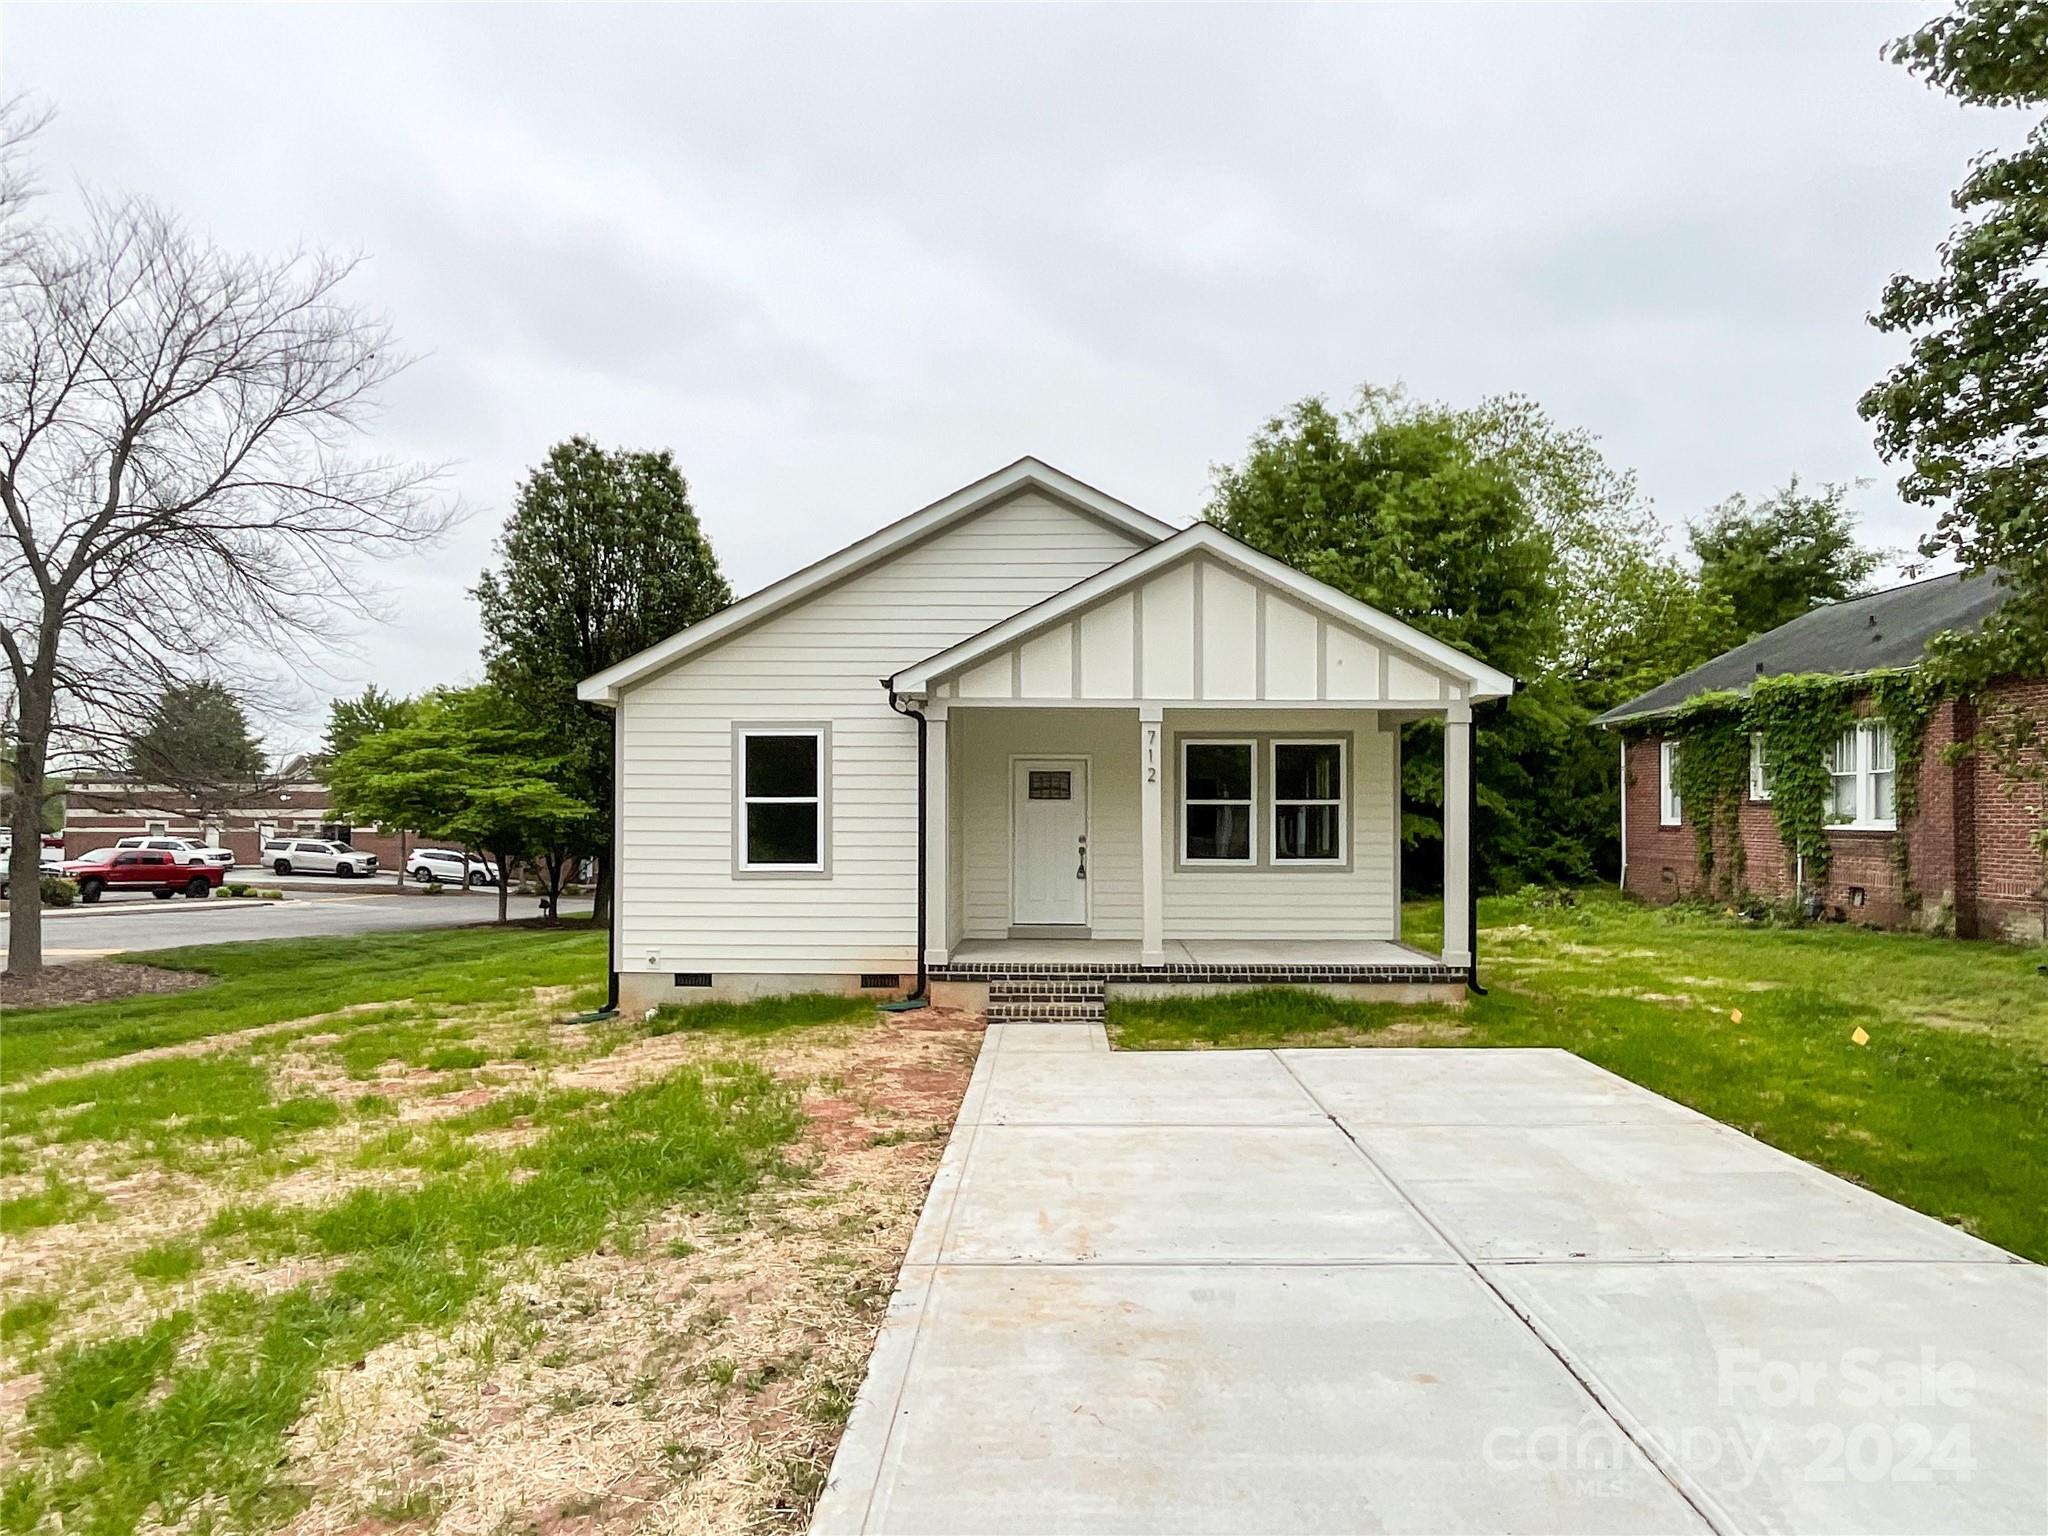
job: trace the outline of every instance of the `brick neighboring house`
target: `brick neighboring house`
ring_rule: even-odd
[[[1857,700],[1858,723],[1840,739],[1833,762],[1837,803],[1850,820],[1828,828],[1832,868],[1818,895],[1831,915],[1887,927],[1952,927],[1958,937],[2048,938],[2048,898],[2041,857],[2028,843],[2045,818],[2040,785],[2009,783],[1981,752],[1953,764],[1942,759],[1945,747],[1975,735],[1986,710],[2016,708],[2048,722],[2048,674],[2000,679],[1977,700],[1944,699],[1929,720],[1923,750],[1917,813],[1902,830],[1896,822],[1890,731]],[[1681,803],[1671,766],[1679,743],[1659,730],[1670,712],[1700,692],[1743,689],[1760,677],[1818,673],[1847,677],[1915,666],[1941,631],[1974,629],[2006,595],[1991,577],[1950,574],[1816,609],[1602,715],[1595,722],[1622,734],[1622,887],[1643,900],[1666,903],[1699,887],[1696,825]],[[1773,817],[1761,763],[1753,749],[1750,784],[1738,816],[1748,890],[1781,901],[1796,895],[1796,879]],[[1917,907],[1904,896],[1892,846],[1903,835]]]
[[[186,837],[234,851],[238,864],[257,865],[261,843],[274,836],[300,836],[343,841],[378,858],[380,871],[395,869],[416,840],[400,832],[351,826],[335,819],[326,786],[295,763],[279,779],[224,790],[213,804],[202,808],[188,792],[123,776],[71,781],[65,795],[64,851],[67,858],[131,835],[153,834]]]

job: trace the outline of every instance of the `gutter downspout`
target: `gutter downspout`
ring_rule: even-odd
[[[1483,997],[1489,994],[1479,979],[1479,928],[1477,920],[1478,899],[1476,850],[1478,842],[1477,831],[1478,725],[1479,710],[1472,711],[1470,765],[1468,773],[1468,867],[1467,876],[1468,930],[1471,954],[1467,986],[1471,995]]]
[[[889,706],[896,713],[913,719],[917,722],[916,865],[917,896],[916,903],[916,985],[906,1002],[914,1000],[929,1007],[929,981],[926,964],[927,914],[927,719],[922,710],[901,705],[893,687],[893,675],[879,680],[887,693]]]
[[[1620,871],[1618,881],[1618,889],[1625,893],[1628,855],[1627,778],[1627,763],[1628,743],[1625,735],[1619,737],[1619,762],[1618,793],[1620,813]]]
[[[612,710],[613,721],[612,742],[614,762],[614,803],[611,833],[611,847],[606,871],[610,884],[607,938],[608,988],[604,1012],[615,1015],[619,1006],[620,991],[617,952],[622,881],[620,877],[622,798],[619,792],[619,782],[622,776],[621,701]]]

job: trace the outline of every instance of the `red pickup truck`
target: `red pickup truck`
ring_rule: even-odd
[[[106,889],[149,891],[159,900],[167,900],[181,892],[193,899],[206,899],[223,882],[224,872],[218,865],[180,864],[170,852],[144,849],[105,848],[94,850],[62,865],[63,874],[77,884],[80,899],[87,904],[97,902]]]

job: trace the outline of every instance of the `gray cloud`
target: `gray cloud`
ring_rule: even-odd
[[[375,574],[396,615],[336,662],[328,685],[417,688],[475,671],[472,584],[522,471],[565,434],[674,448],[736,586],[750,589],[1023,452],[1036,452],[1166,517],[1199,511],[1209,468],[1289,401],[1377,380],[1457,401],[1518,389],[1598,434],[1674,523],[1734,490],[1763,491],[1789,474],[1874,481],[1858,501],[1873,539],[1905,546],[1926,520],[1896,500],[1854,402],[1898,352],[1862,321],[1890,271],[1927,268],[1966,159],[2021,132],[2015,116],[1958,111],[1878,57],[1928,6],[1398,8],[9,8],[4,83],[39,90],[61,111],[42,148],[57,203],[72,180],[150,192],[229,244],[269,249],[301,239],[368,252],[357,296],[390,314],[421,361],[390,394],[378,446],[457,465],[454,484],[479,513],[439,552]]]

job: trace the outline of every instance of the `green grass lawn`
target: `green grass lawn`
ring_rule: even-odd
[[[878,1017],[861,997],[804,997],[695,1007],[567,1028],[559,1020],[602,999],[605,936],[582,928],[459,930],[213,946],[136,958],[214,974],[204,989],[9,1015],[0,1099],[0,1232],[69,1244],[61,1271],[1,1252],[0,1364],[24,1407],[0,1432],[0,1531],[263,1530],[287,1520],[317,1494],[281,1472],[291,1435],[329,1382],[386,1346],[426,1334],[481,1373],[497,1351],[495,1311],[509,1304],[513,1339],[535,1331],[521,1306],[498,1301],[509,1278],[560,1273],[606,1253],[633,1253],[652,1223],[693,1221],[736,1242],[751,1231],[748,1201],[804,1183],[805,1078],[776,1070],[791,1052],[830,1050]],[[817,1283],[847,1289],[849,1315],[878,1311],[896,1255],[870,1276],[851,1251]],[[836,1385],[795,1401],[826,1454],[843,1417]],[[776,1487],[810,1488],[822,1464],[747,1473],[798,1517],[809,1506]],[[153,1191],[146,1203],[107,1196],[135,1179]],[[808,1344],[786,1366],[825,1378]],[[617,1073],[588,1083],[559,1079],[620,1063]],[[681,1398],[674,1384],[649,1375],[647,1393]],[[717,1326],[698,1318],[699,1344],[712,1349]]]
[[[1804,930],[1756,929],[1716,915],[1641,908],[1594,890],[1562,910],[1511,897],[1481,903],[1480,977],[1488,992],[1461,1009],[1343,1003],[1282,991],[1215,999],[1116,1001],[1109,1016],[1114,1042],[1123,1049],[1385,1044],[1561,1047],[1868,1187],[2036,1260],[2048,1258],[2048,951],[1825,926]],[[1433,946],[1442,915],[1432,904],[1414,904],[1404,916],[1405,937]]]
[[[109,1059],[133,1052],[378,1002],[454,1005],[485,1001],[529,986],[592,986],[602,1001],[606,938],[583,923],[566,923],[559,929],[512,927],[370,934],[357,937],[223,944],[121,957],[168,969],[208,972],[219,978],[213,985],[185,992],[10,1013],[0,1034],[0,1083],[12,1083],[55,1067]]]

